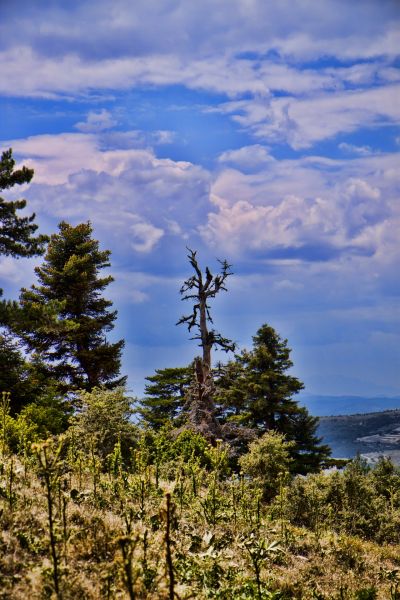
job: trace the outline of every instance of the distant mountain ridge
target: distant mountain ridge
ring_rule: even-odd
[[[395,464],[400,464],[400,409],[369,413],[320,417],[318,428],[318,433],[331,448],[333,456],[339,458],[353,458],[358,453],[365,457],[369,462],[374,463],[381,455],[390,456]]]
[[[381,396],[367,397],[352,395],[346,395],[340,396],[328,395],[300,394],[297,398],[300,404],[306,407],[312,415],[322,417],[326,416],[347,415],[381,412],[383,411],[400,409],[400,396]]]

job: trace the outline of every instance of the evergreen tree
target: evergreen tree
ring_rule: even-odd
[[[29,349],[41,357],[48,366],[49,373],[58,380],[62,390],[84,389],[89,390],[102,385],[112,388],[124,384],[125,378],[116,378],[119,372],[121,351],[124,344],[123,340],[113,343],[108,343],[104,334],[112,330],[117,311],[109,311],[112,302],[103,298],[101,293],[113,279],[111,276],[99,277],[99,271],[109,266],[109,251],[100,251],[98,242],[91,237],[92,229],[90,223],[79,224],[75,227],[63,222],[59,226],[59,233],[51,236],[43,266],[35,268],[40,285],[34,285],[28,290],[23,288],[20,299],[22,310],[29,314],[37,306],[42,307],[55,302],[61,302],[57,327],[52,320],[47,328],[42,326],[38,329],[33,322],[25,322],[21,334]]]
[[[4,331],[0,336],[0,393],[3,391],[10,392],[10,410],[12,415],[19,413],[22,408],[27,405],[38,401],[45,396],[49,398],[55,390],[55,383],[48,375],[44,366],[39,360],[29,361],[24,357],[13,337]]]
[[[228,421],[233,421],[254,429],[260,434],[270,431],[276,431],[285,435],[287,440],[297,442],[291,453],[294,460],[293,469],[297,472],[308,472],[318,470],[323,460],[329,456],[330,452],[329,448],[321,444],[321,439],[316,436],[318,419],[309,415],[306,409],[299,406],[292,397],[304,388],[303,383],[286,372],[293,366],[290,356],[291,351],[287,344],[287,340],[282,339],[273,328],[264,324],[253,338],[254,346],[252,351],[242,351],[235,360],[220,368],[217,383],[218,392],[216,398],[220,419]]]
[[[44,253],[44,247],[47,237],[42,235],[34,237],[34,234],[38,226],[34,223],[35,215],[21,217],[17,215],[17,211],[24,209],[26,206],[26,200],[7,201],[0,197],[0,255],[9,255],[15,257],[29,257]],[[15,170],[15,161],[13,158],[11,149],[2,153],[0,161],[0,192],[14,186],[30,182],[33,176],[33,170],[23,166],[21,169]]]
[[[8,334],[4,333],[0,335],[0,395],[2,391],[10,392],[10,405],[11,413],[14,414],[25,404],[33,400],[34,392],[30,375],[29,364],[25,361],[14,340]]]
[[[156,369],[155,375],[150,376],[145,378],[149,382],[145,387],[145,398],[141,400],[140,407],[138,411],[142,418],[145,424],[155,429],[170,423],[175,426],[179,425],[183,415],[183,409],[186,402],[187,392],[192,381],[193,380],[193,364],[187,367],[180,367],[160,369]]]

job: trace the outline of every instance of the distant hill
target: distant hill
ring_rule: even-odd
[[[400,409],[369,413],[324,417],[320,417],[318,433],[332,449],[334,457],[351,458],[359,453],[366,457],[370,462],[375,462],[379,455],[390,455],[395,463],[400,464]]]
[[[378,412],[396,409],[400,409],[400,396],[392,397],[381,396],[377,397],[345,396],[321,395],[300,394],[297,398],[300,404],[306,406],[310,413],[315,416],[347,415],[359,413],[367,413]]]

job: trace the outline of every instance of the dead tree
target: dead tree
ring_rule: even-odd
[[[191,339],[199,340],[199,345],[202,349],[202,358],[195,358],[195,381],[189,392],[188,405],[188,417],[190,426],[212,441],[222,436],[222,428],[215,416],[215,408],[213,399],[214,391],[214,384],[211,369],[211,355],[213,347],[218,347],[226,352],[235,350],[235,344],[214,330],[209,328],[209,324],[213,325],[213,321],[210,313],[209,300],[213,298],[222,290],[226,291],[225,283],[227,278],[232,274],[231,267],[226,260],[220,261],[221,267],[220,273],[214,276],[206,266],[204,275],[196,259],[196,252],[188,248],[188,259],[194,270],[195,274],[185,281],[180,290],[183,300],[190,300],[194,302],[192,314],[181,317],[177,324],[186,324],[190,333],[194,328],[197,332]]]

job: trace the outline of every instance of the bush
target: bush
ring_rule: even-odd
[[[239,459],[239,464],[244,474],[251,476],[259,480],[262,484],[264,491],[264,497],[267,501],[271,499],[279,492],[279,482],[288,474],[290,466],[293,460],[290,456],[290,451],[295,446],[294,442],[287,442],[282,434],[273,431],[269,431],[249,445],[249,452]]]
[[[113,452],[116,443],[119,441],[124,458],[129,456],[130,448],[135,445],[138,437],[136,426],[130,421],[133,414],[132,399],[126,396],[122,388],[110,390],[95,388],[91,392],[81,391],[78,400],[78,411],[71,419],[72,424],[68,431],[68,436],[73,442],[76,447],[93,451],[103,459]]]

